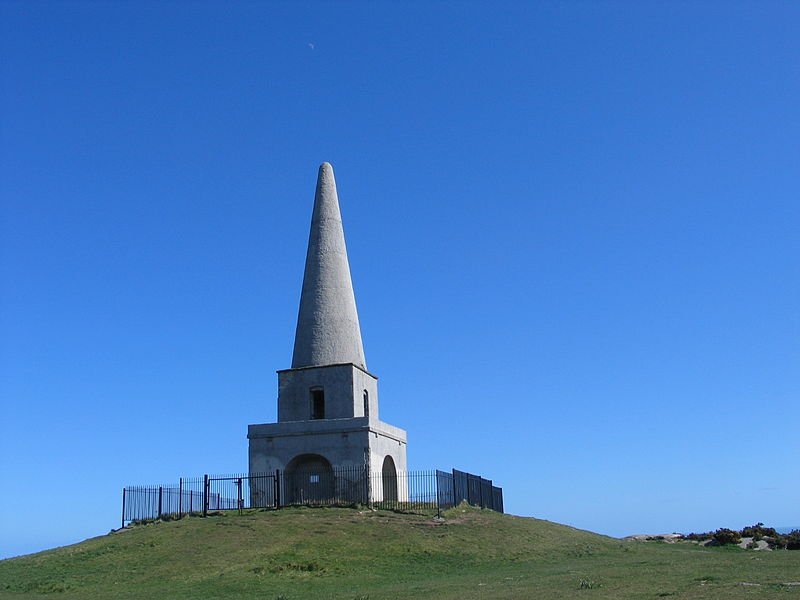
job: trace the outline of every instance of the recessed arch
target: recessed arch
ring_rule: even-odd
[[[397,472],[394,461],[392,457],[387,455],[384,460],[382,468],[383,496],[383,502],[398,502]]]
[[[294,457],[287,465],[284,472],[285,489],[284,494],[286,503],[297,503],[301,504],[327,501],[333,498],[334,478],[332,466],[326,458],[318,454],[304,454]]]

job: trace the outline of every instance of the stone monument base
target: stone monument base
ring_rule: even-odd
[[[333,495],[347,497],[346,485],[360,485],[360,478],[378,476],[377,481],[395,481],[394,487],[385,484],[366,486],[369,502],[379,502],[383,500],[407,501],[407,485],[404,478],[407,467],[406,455],[407,435],[405,431],[369,417],[339,418],[248,425],[249,474],[283,472],[285,484],[289,489],[282,490],[283,502],[327,501]],[[365,495],[361,487],[360,497]],[[387,494],[395,497],[383,498]]]

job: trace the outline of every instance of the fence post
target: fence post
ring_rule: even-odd
[[[371,475],[370,466],[367,462],[364,467],[364,494],[365,492],[364,504],[367,506],[372,507],[371,480]]]
[[[163,487],[159,485],[158,504],[158,518],[161,518],[162,512],[162,503]]]
[[[183,491],[182,478],[180,478],[179,481],[179,519],[182,518],[182,501]]]
[[[281,501],[280,497],[281,489],[280,480],[281,482],[280,470],[276,468],[274,479],[274,503],[277,510],[281,507]]]
[[[122,507],[122,515],[121,528],[124,528],[125,519],[126,497],[126,488],[123,488]]]
[[[439,480],[438,471],[434,469],[433,473],[434,479],[434,486],[435,490],[436,498],[437,518],[441,519],[440,508],[440,499]]]
[[[208,498],[209,478],[207,474],[205,474],[204,477],[203,501],[203,516],[206,517],[208,509]]]
[[[240,476],[237,481],[237,506],[239,514],[243,513],[242,512],[243,499],[242,496],[242,479]]]

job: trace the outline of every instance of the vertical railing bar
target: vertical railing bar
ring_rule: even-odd
[[[207,474],[204,475],[203,499],[203,516],[206,517],[208,510],[208,491],[209,479]]]

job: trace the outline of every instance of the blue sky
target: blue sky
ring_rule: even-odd
[[[207,3],[3,2],[0,6],[0,285],[0,481],[0,557],[78,541],[118,526],[122,485],[246,469],[246,425],[276,419],[276,372],[290,362],[317,166],[329,160],[335,168],[368,364],[380,378],[381,417],[408,430],[411,468],[455,467],[487,475],[504,488],[507,510],[613,535],[739,527],[758,521],[777,526],[800,524],[800,109],[800,5],[791,2],[349,3]]]

